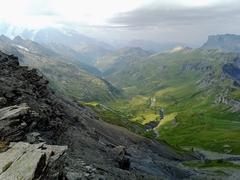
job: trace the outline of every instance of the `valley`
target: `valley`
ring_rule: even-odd
[[[152,130],[158,132],[157,139],[166,141],[172,145],[179,148],[188,147],[199,147],[218,152],[227,153],[238,154],[240,149],[240,142],[234,138],[239,136],[239,106],[239,100],[237,96],[239,89],[235,84],[239,82],[224,71],[224,64],[233,64],[236,68],[239,61],[237,53],[225,53],[218,50],[190,49],[183,49],[176,52],[163,53],[151,56],[128,65],[114,73],[106,75],[106,79],[118,87],[122,88],[126,94],[127,98],[116,101],[109,102],[108,106],[119,111],[127,116],[131,122],[136,122],[144,125],[152,121],[160,121],[158,126]],[[159,111],[160,109],[164,109],[164,117],[161,121]]]
[[[81,46],[84,42],[86,46],[100,46],[101,44],[89,38],[80,36],[66,36],[55,29],[46,29],[38,33],[33,37],[41,44],[18,37],[12,40],[1,35],[1,46],[6,52],[18,55],[23,64],[39,69],[48,79],[52,88],[59,94],[63,94],[79,103],[91,107],[106,122],[121,126],[141,135],[161,141],[165,141],[178,149],[196,147],[223,153],[240,154],[240,141],[233,138],[239,136],[240,111],[239,66],[240,59],[237,52],[231,52],[216,48],[216,39],[220,39],[220,44],[222,38],[210,38],[203,48],[192,49],[185,47],[178,47],[163,52],[155,53],[136,47],[127,47],[123,49],[104,51],[96,57],[84,55],[76,51],[74,47]],[[68,47],[68,51],[59,50],[60,47]],[[80,44],[76,43],[78,38],[82,40]],[[110,47],[102,43],[102,48]],[[232,37],[226,34],[230,42]],[[43,38],[48,36],[53,39]],[[211,49],[210,44],[214,44]]]
[[[240,58],[239,53],[213,47],[192,48],[184,47],[178,47],[165,51],[156,53],[137,47],[128,47],[96,53],[94,57],[78,51],[72,46],[61,43],[69,42],[65,39],[54,44],[48,39],[41,38],[44,42],[37,42],[21,38],[20,36],[10,39],[5,36],[0,37],[0,47],[6,53],[17,55],[21,64],[33,68],[33,72],[48,80],[51,90],[55,92],[57,96],[64,97],[65,101],[74,101],[75,105],[87,109],[89,115],[83,115],[94,127],[99,128],[95,123],[107,123],[107,129],[114,129],[122,133],[126,133],[126,138],[137,140],[129,132],[137,133],[136,138],[145,138],[149,141],[159,143],[172,149],[175,154],[188,158],[179,165],[183,171],[187,168],[197,168],[200,174],[206,170],[216,175],[229,175],[230,170],[234,176],[238,176],[239,160],[237,156],[240,152],[240,139],[235,137],[240,137],[240,80],[239,76],[240,68]],[[4,149],[7,143],[3,140],[0,144],[0,148]],[[151,173],[152,165],[151,169],[147,166],[143,167],[145,172]],[[91,46],[93,42],[87,38],[88,42],[83,46]],[[76,148],[78,143],[73,141],[70,147]],[[116,173],[123,177],[129,176],[117,171],[113,173]],[[100,138],[99,143],[105,144],[105,134],[103,139]],[[97,144],[90,145],[101,149]],[[108,146],[116,147],[111,142]],[[56,38],[63,37],[60,33]],[[68,139],[73,136],[70,132]],[[212,152],[216,158],[212,159]],[[79,139],[74,134],[74,139]],[[70,155],[70,161],[74,158]],[[9,55],[10,59],[15,57]],[[65,139],[60,141],[66,143]],[[75,167],[71,167],[74,172]],[[139,176],[134,174],[134,178]],[[226,156],[229,158],[221,158]]]
[[[50,0],[9,0],[1,2],[0,21],[0,180],[240,180],[240,4],[239,0],[103,0]]]

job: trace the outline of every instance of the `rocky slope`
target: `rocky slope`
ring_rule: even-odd
[[[184,168],[180,163],[186,160],[195,159],[195,156],[179,153],[164,143],[159,143],[139,136],[129,132],[125,129],[120,128],[103,122],[89,107],[81,106],[55,95],[48,87],[48,82],[45,78],[38,74],[36,70],[20,66],[16,56],[11,56],[1,53],[0,56],[0,98],[0,137],[1,143],[5,142],[5,149],[7,145],[7,142],[24,141],[31,143],[37,143],[44,142],[51,144],[68,146],[68,150],[65,155],[61,157],[50,166],[43,174],[45,179],[62,179],[66,178],[70,180],[84,178],[95,179],[159,179],[159,177],[166,179],[179,179],[188,178],[199,174],[199,172]]]

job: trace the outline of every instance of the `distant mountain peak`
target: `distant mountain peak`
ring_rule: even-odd
[[[3,34],[2,33],[0,37],[7,38],[9,38]]]
[[[0,40],[7,41],[11,41],[11,39],[6,36],[2,34],[0,37]]]
[[[20,43],[24,41],[24,39],[20,36],[16,36],[13,40],[13,42],[18,43]]]
[[[240,52],[240,35],[232,34],[219,34],[217,35],[212,35],[208,36],[208,40],[207,41],[202,47],[202,48],[209,49],[220,49],[227,52]]]

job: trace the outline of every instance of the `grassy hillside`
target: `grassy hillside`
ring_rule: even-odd
[[[106,81],[87,71],[86,67],[79,64],[69,61],[62,59],[58,59],[54,57],[45,57],[37,54],[31,55],[33,54],[24,51],[24,63],[36,68],[37,68],[49,79],[52,86],[56,91],[66,95],[76,100],[89,101],[98,101],[102,102],[112,100],[119,95],[120,95],[120,91]]]
[[[107,77],[114,85],[123,88],[128,98],[113,102],[107,104],[111,107],[129,115],[130,120],[143,124],[160,119],[159,114],[160,109],[164,109],[164,117],[155,129],[158,134],[157,139],[164,140],[173,145],[178,147],[183,146],[191,146],[204,148],[220,152],[231,153],[240,153],[240,138],[235,138],[240,136],[240,111],[239,99],[240,89],[238,85],[238,81],[235,77],[223,72],[223,66],[227,64],[231,64],[237,67],[238,59],[238,55],[234,53],[223,53],[217,50],[206,50],[198,49],[194,50],[186,49],[178,51],[153,55],[148,58],[137,61],[127,68],[123,69],[117,74],[110,74]]]
[[[49,63],[45,65],[41,65],[39,68],[46,76],[50,81],[50,83],[55,90],[76,100],[87,101],[85,102],[92,101],[96,101],[103,102],[107,101],[112,100],[121,94],[121,92],[109,83],[102,79],[87,72],[82,69],[75,66],[71,64],[67,64],[60,62],[55,62],[52,64]]]
[[[141,125],[143,124],[136,122],[132,122],[128,120],[132,117],[130,117],[126,114],[124,114],[121,112],[108,107],[102,104],[94,102],[87,103],[83,102],[78,102],[81,104],[91,107],[91,109],[93,109],[100,118],[109,123],[126,128],[133,132],[143,135],[147,135],[146,134],[144,130],[144,125]]]

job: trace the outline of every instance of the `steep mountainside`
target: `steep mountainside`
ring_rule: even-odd
[[[207,41],[202,47],[202,48],[209,49],[220,49],[224,51],[231,52],[240,52],[240,37],[239,35],[229,34],[226,34],[222,35],[213,35],[209,36]]]
[[[86,64],[84,64],[75,59],[65,58],[53,51],[44,47],[37,43],[29,40],[24,40],[20,37],[17,37],[12,40],[7,38],[8,37],[1,36],[0,41],[0,48],[4,51],[8,53],[14,54],[19,56],[21,63],[39,69],[50,81],[55,90],[71,97],[77,100],[92,101],[105,101],[113,99],[120,94],[120,91],[114,87],[109,83],[101,78],[101,73],[95,68]]]
[[[39,173],[44,173],[41,179],[66,179],[70,180],[83,178],[92,179],[159,179],[159,177],[166,179],[180,179],[205,175],[198,171],[185,168],[180,163],[186,160],[195,159],[194,156],[178,153],[173,149],[163,142],[159,143],[133,134],[124,129],[105,123],[89,108],[84,106],[80,106],[72,102],[55,95],[48,87],[48,81],[37,74],[36,70],[20,66],[16,57],[0,53],[0,135],[1,145],[10,141],[25,141],[33,143],[38,143],[43,141],[49,144],[68,145],[67,153],[54,163],[49,165],[45,172],[37,172],[39,178]],[[13,168],[10,163],[9,165],[1,170],[6,171],[10,165]],[[43,150],[47,149],[40,145]],[[18,172],[25,168],[21,167]]]
[[[122,88],[128,96],[125,100],[109,103],[109,106],[127,115],[131,121],[136,121],[143,124],[156,121],[161,123],[153,130],[157,133],[157,138],[166,140],[170,143],[177,146],[187,146],[200,147],[220,152],[236,153],[240,153],[239,139],[234,138],[239,136],[240,102],[239,74],[240,72],[239,64],[240,60],[238,54],[234,53],[224,53],[218,50],[191,49],[186,48],[176,50],[166,53],[156,54],[144,59],[139,60],[118,71],[118,73],[107,74],[106,78],[115,85]]]
[[[144,50],[138,47],[134,47],[136,48],[126,48],[120,49],[112,53],[106,55],[101,58],[98,59],[95,64],[96,67],[106,74],[117,73],[118,69],[123,69],[133,62],[151,55],[151,52]]]

